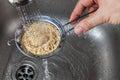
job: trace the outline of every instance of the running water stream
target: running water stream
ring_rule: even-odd
[[[37,1],[38,0],[33,0],[35,1],[31,1],[33,2],[26,5],[18,7],[16,7],[17,12],[19,17],[21,20],[23,24],[27,24],[28,25],[32,23],[33,21],[32,22],[31,17],[37,16],[40,17],[41,13],[38,6]]]
[[[44,72],[43,80],[54,80],[52,79],[53,75],[52,77],[53,74],[49,71],[48,66],[48,60],[47,59],[43,59],[42,62],[43,62]]]

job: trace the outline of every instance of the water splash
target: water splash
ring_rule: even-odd
[[[53,80],[54,77],[52,73],[49,71],[48,66],[48,60],[47,59],[43,59],[42,62],[43,62],[44,72],[43,80]]]

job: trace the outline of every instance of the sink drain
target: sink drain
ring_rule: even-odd
[[[33,68],[29,65],[22,65],[22,67],[21,65],[17,71],[16,70],[15,78],[18,80],[33,80],[35,76],[35,72]]]
[[[32,62],[30,61],[26,61],[22,62],[18,64],[17,63],[15,67],[14,65],[12,76],[13,80],[35,80],[36,79],[38,74],[36,65]]]

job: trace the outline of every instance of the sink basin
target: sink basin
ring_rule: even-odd
[[[120,80],[120,62],[119,64],[120,56],[120,29],[119,25],[104,24],[97,26],[91,30],[81,35],[75,35],[73,31],[69,32],[66,36],[66,40],[63,48],[58,52],[60,54],[44,59],[36,59],[30,58],[24,55],[19,51],[15,45],[14,40],[14,33],[17,27],[19,27],[19,21],[16,9],[9,4],[6,0],[1,0],[0,3],[0,33],[0,63],[0,80]],[[32,6],[34,6],[38,5],[40,11],[42,15],[44,15],[49,16],[58,20],[63,24],[65,24],[69,19],[71,13],[77,1],[78,0],[36,0],[36,4],[33,3]],[[70,28],[74,26],[73,25],[69,25],[65,27],[65,31],[66,30]],[[7,45],[8,41],[10,41],[11,45],[9,46]]]

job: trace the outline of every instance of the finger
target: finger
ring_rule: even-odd
[[[93,14],[95,13],[98,8],[98,4],[97,6],[96,4],[88,8],[88,12],[91,12],[93,13],[89,14],[89,16],[95,15]],[[96,11],[94,12],[91,11]]]
[[[95,4],[93,5],[89,7],[88,8],[89,13],[90,12],[95,10],[98,9],[98,5]]]
[[[94,0],[80,0],[82,5],[85,7],[90,7],[91,6],[95,3]]]
[[[74,9],[70,17],[70,20],[69,21],[75,20],[77,18],[82,14],[85,8],[81,3],[80,0],[79,0]]]
[[[79,0],[76,6],[71,15],[70,20],[71,21],[76,19],[77,18],[84,12],[85,8],[90,6],[95,2],[92,0]]]
[[[88,17],[84,19],[79,23],[78,24],[75,28],[74,31],[76,34],[81,34],[89,30],[97,25],[101,24],[102,22],[103,24],[103,19],[102,15],[95,15]]]

